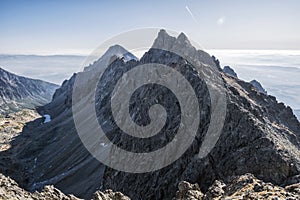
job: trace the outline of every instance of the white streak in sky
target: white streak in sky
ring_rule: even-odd
[[[188,12],[192,18],[197,24],[198,22],[191,11],[187,5],[186,7],[185,7]]]

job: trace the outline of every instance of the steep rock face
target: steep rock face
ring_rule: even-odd
[[[229,66],[224,66],[223,71],[225,73],[236,78],[238,78],[238,77],[235,71]]]
[[[186,180],[199,183],[204,192],[216,178],[225,179],[233,175],[245,174],[249,172],[264,180],[279,184],[283,184],[289,179],[299,174],[300,154],[299,148],[300,124],[294,116],[291,109],[282,104],[278,103],[274,97],[262,94],[255,89],[251,84],[225,75],[221,73],[223,77],[228,96],[227,103],[227,115],[221,136],[214,148],[207,157],[200,159],[196,158],[201,143],[201,139],[209,123],[209,118],[205,118],[203,122],[203,129],[198,133],[198,137],[193,144],[186,152],[183,156],[166,168],[151,173],[141,174],[134,174],[119,172],[109,168],[106,168],[103,181],[104,188],[112,188],[128,195],[134,199],[171,199],[170,194],[174,193],[175,185],[181,180]],[[183,42],[184,38],[182,35],[176,39],[168,38],[162,31],[163,40],[158,37],[153,46],[160,49],[170,48],[174,51],[188,52],[196,58],[204,58],[196,53],[187,41]],[[153,52],[149,51],[141,60],[145,58],[152,61],[161,60],[166,61],[168,57],[166,52]],[[209,73],[211,67],[216,67],[205,59],[200,61],[204,64],[209,64],[206,69]],[[199,91],[205,98],[205,91]],[[182,44],[184,48],[179,48],[177,44]],[[164,41],[173,41],[173,45],[166,42]]]
[[[260,82],[257,81],[257,80],[253,80],[249,82],[260,92],[264,94],[267,94],[267,92],[260,83]]]
[[[183,156],[167,167],[150,173],[136,174],[122,172],[106,167],[90,155],[81,142],[76,131],[71,110],[72,100],[72,89],[76,74],[62,86],[56,93],[51,103],[43,107],[42,111],[51,115],[52,121],[43,125],[37,120],[32,122],[19,138],[12,144],[11,152],[25,136],[32,140],[23,146],[16,158],[20,161],[17,167],[23,176],[17,176],[22,186],[32,189],[41,189],[44,185],[53,184],[66,193],[72,193],[80,197],[90,198],[97,189],[112,189],[116,191],[120,191],[133,199],[171,199],[174,195],[179,182],[185,180],[199,184],[204,193],[216,179],[225,180],[234,175],[239,175],[250,172],[262,180],[280,184],[297,181],[300,173],[299,139],[300,135],[300,124],[294,116],[291,109],[283,104],[278,103],[274,97],[260,93],[250,84],[227,75],[223,73],[207,53],[195,49],[183,33],[176,38],[170,37],[165,31],[161,31],[150,50],[138,61],[132,60],[126,62],[118,57],[109,61],[108,73],[105,81],[97,86],[96,107],[99,123],[108,121],[107,123],[111,128],[108,135],[115,144],[121,145],[128,150],[136,151],[141,148],[147,151],[160,147],[172,139],[172,135],[161,136],[161,140],[136,143],[138,149],[126,136],[117,134],[119,130],[110,122],[111,116],[106,112],[109,105],[109,91],[118,77],[128,70],[140,64],[156,62],[184,72],[201,98],[201,126],[193,143]],[[226,118],[222,133],[215,147],[205,158],[199,159],[197,155],[210,121],[210,98],[205,84],[198,72],[192,69],[192,63],[169,51],[193,57],[202,65],[205,75],[212,76],[216,73],[222,76],[227,94],[227,109]],[[178,122],[180,118],[176,101],[172,100],[172,94],[167,91],[157,92],[156,87],[149,86],[141,89],[133,98],[137,103],[146,94],[150,103],[160,100],[166,107],[172,117],[169,122]],[[145,124],[148,120],[143,113],[138,112],[139,106],[132,104],[132,114],[137,123]],[[80,104],[94,103],[87,89],[82,95],[84,98]],[[89,76],[95,74],[93,70],[101,67],[100,62],[95,62],[91,70],[80,72]],[[90,124],[91,117],[87,117],[82,123]],[[171,126],[171,132],[176,130],[176,124]],[[10,174],[9,170],[3,173]],[[186,71],[181,69],[191,69]]]
[[[6,114],[10,112],[13,112],[21,110],[25,108],[34,108],[37,106],[41,106],[46,104],[50,102],[53,94],[58,87],[58,85],[39,80],[31,79],[16,75],[4,70],[4,69],[0,68],[0,114]]]

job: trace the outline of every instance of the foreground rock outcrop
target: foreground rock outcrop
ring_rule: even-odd
[[[184,181],[179,183],[178,187],[178,191],[176,193],[176,197],[173,198],[173,200],[217,200],[222,199],[226,200],[251,199],[268,199],[272,200],[279,199],[283,199],[296,200],[300,199],[300,183],[287,186],[283,187],[276,186],[270,183],[266,183],[256,178],[250,174],[239,176],[231,179],[228,184],[222,182],[217,180],[209,188],[205,194],[202,193],[198,185],[199,184],[192,184]]]
[[[183,181],[178,184],[178,190],[174,196],[173,200],[216,200],[223,199],[227,200],[250,199],[256,200],[257,199],[268,199],[273,200],[277,199],[300,200],[300,183],[286,186],[287,187],[282,187],[276,186],[270,183],[266,183],[256,178],[251,173],[237,177],[233,177],[226,185],[224,182],[217,180],[212,184],[204,195],[201,190],[198,184],[193,184]],[[41,200],[45,199],[58,200],[81,200],[73,195],[66,195],[53,186],[45,186],[41,192],[33,192],[31,193],[19,187],[19,185],[13,180],[0,174],[0,199],[11,200]],[[104,192],[96,191],[91,199],[94,200],[130,200],[130,198],[119,192],[114,192],[111,190],[105,190]]]
[[[29,192],[21,188],[15,181],[10,178],[5,176],[2,174],[0,174],[0,199],[7,200],[80,200],[80,198],[78,198],[71,194],[67,195],[63,193],[52,185],[48,185],[43,188],[41,192]],[[129,200],[129,198],[121,193],[119,192],[114,192],[111,190],[107,190],[103,192],[98,191],[94,193],[92,200]]]

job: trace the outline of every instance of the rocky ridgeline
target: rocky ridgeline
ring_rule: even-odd
[[[179,183],[178,187],[178,191],[176,192],[176,196],[173,200],[216,200],[222,199],[226,200],[255,199],[264,199],[277,200],[281,199],[290,200],[298,200],[300,197],[300,183],[287,186],[283,187],[276,186],[270,183],[266,183],[256,178],[250,174],[246,174],[241,176],[235,177],[230,180],[228,184],[217,180],[210,186],[205,194],[201,192],[200,188],[198,184],[192,184],[185,181]]]
[[[256,80],[252,80],[248,83],[252,84],[255,89],[257,89],[257,91],[266,95],[267,95],[267,91],[265,90],[261,84],[261,83]],[[238,76],[236,72],[229,66],[224,66],[223,71],[226,74],[232,77],[238,78]]]
[[[256,178],[250,174],[235,177],[226,184],[224,182],[217,180],[210,186],[205,194],[203,194],[198,184],[193,184],[183,181],[178,184],[178,190],[174,196],[173,200],[217,200],[221,199],[228,200],[253,199],[264,199],[277,200],[281,199],[290,200],[298,200],[300,197],[300,183],[286,186],[287,187],[282,187],[276,186],[270,183],[266,183]],[[52,185],[44,187],[41,192],[34,192],[30,193],[19,187],[19,185],[13,180],[0,174],[0,198],[7,200],[30,200],[34,199],[39,200],[81,200],[73,195],[66,195]],[[119,192],[114,192],[111,190],[105,190],[104,192],[96,191],[91,199],[96,200],[130,200],[130,198]]]

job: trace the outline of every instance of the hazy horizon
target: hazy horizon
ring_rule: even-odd
[[[255,79],[260,82],[270,95],[276,96],[279,102],[283,102],[287,105],[291,106],[297,113],[299,118],[300,102],[300,84],[299,80],[300,74],[300,50],[241,50],[207,49],[206,51],[212,55],[215,55],[220,61],[222,67],[229,65],[236,71],[240,79],[247,81]],[[9,71],[14,73],[32,78],[40,79],[58,84],[61,84],[65,79],[69,79],[73,73],[81,71],[83,67],[82,65],[87,56],[69,55],[44,56],[34,55],[2,55],[0,57],[0,66]]]

